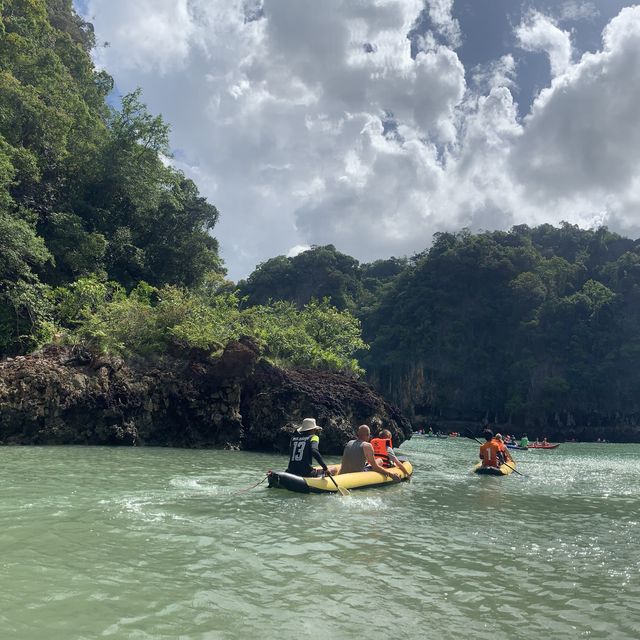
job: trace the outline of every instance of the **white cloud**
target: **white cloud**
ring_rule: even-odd
[[[297,245],[292,247],[287,251],[286,256],[290,258],[294,257],[312,248],[310,245],[302,245]]]
[[[505,228],[514,223],[609,221],[621,229],[638,229],[640,122],[636,115],[640,97],[640,8],[626,9],[605,30],[602,50],[572,63],[570,36],[538,13],[516,29],[522,47],[548,52],[553,70],[553,83],[539,94],[529,115],[521,122],[510,89],[517,80],[514,58],[508,55],[475,72],[475,86],[466,86],[465,70],[453,48],[461,36],[448,0],[373,0],[364,3],[351,0],[138,0],[90,0],[98,39],[113,43],[97,54],[124,92],[141,85],[151,110],[162,113],[172,125],[172,144],[181,150],[178,166],[195,179],[201,190],[222,212],[216,232],[233,278],[246,276],[257,263],[277,254],[293,255],[311,245],[330,243],[363,261],[424,250],[435,231],[461,228]],[[450,46],[438,45],[435,38],[425,37],[423,50],[413,59],[407,34],[426,5],[441,34],[449,33]]]
[[[98,50],[98,63],[103,57],[110,61],[114,56],[101,54],[116,52],[120,67],[164,72],[176,68],[181,68],[188,58],[196,30],[189,7],[189,0],[137,0],[133,3],[126,0],[112,0],[108,2],[94,2],[90,0],[87,13],[99,28],[99,33],[105,34],[104,40],[109,42],[110,50]],[[125,14],[127,19],[121,19]]]
[[[566,0],[561,6],[559,14],[559,18],[562,20],[569,20],[574,21],[578,20],[593,19],[599,15],[599,11],[593,2],[586,0]]]
[[[462,35],[458,21],[452,15],[454,0],[426,0],[430,20],[438,32],[442,34],[446,39],[449,45],[455,48],[461,45],[462,39]]]
[[[640,101],[640,7],[625,8],[606,28],[603,35],[603,49],[595,54],[587,53],[562,76],[555,79],[550,87],[541,92],[525,122],[524,133],[514,149],[514,167],[518,180],[527,184],[530,196],[541,202],[554,198],[564,199],[576,211],[590,212],[594,215],[619,206],[618,196],[623,196],[640,174],[640,119],[637,114]]]
[[[511,87],[515,86],[516,68],[516,63],[512,54],[506,54],[499,59],[473,69],[472,77],[475,86],[479,88],[481,92],[489,91],[494,88],[499,87]]]
[[[547,17],[537,12],[532,12],[528,17],[516,30],[516,35],[522,48],[529,51],[544,51],[549,55],[552,76],[556,76],[565,72],[571,63],[572,46],[569,33],[560,29]]]

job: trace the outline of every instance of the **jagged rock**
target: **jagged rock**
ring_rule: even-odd
[[[341,374],[323,371],[299,369],[283,370],[262,361],[256,365],[255,373],[245,381],[240,405],[246,432],[243,444],[246,449],[286,451],[295,422],[301,422],[304,417],[314,417],[323,428],[322,450],[331,453],[340,453],[348,440],[352,438],[358,425],[365,423],[372,426],[376,423],[389,429],[397,446],[411,434],[411,425],[395,406],[389,404],[369,385]]]
[[[397,409],[387,403],[368,385],[341,374],[306,370],[282,370],[260,359],[257,346],[249,338],[228,344],[220,359],[205,359],[199,352],[195,361],[185,358],[171,357],[155,364],[126,363],[119,358],[93,354],[80,347],[68,348],[51,346],[20,360],[6,359],[0,368],[0,442],[7,444],[87,444],[241,448],[257,450],[285,450],[295,423],[308,416],[314,416],[324,428],[322,451],[338,453],[360,423],[382,424],[391,430],[398,445],[410,432],[410,425]]]

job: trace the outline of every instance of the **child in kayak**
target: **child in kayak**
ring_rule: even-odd
[[[392,436],[390,431],[386,429],[383,429],[376,438],[371,439],[370,442],[373,448],[375,459],[381,464],[386,467],[390,467],[394,465],[402,470],[406,477],[410,476],[407,469],[397,457],[394,452],[392,446]]]

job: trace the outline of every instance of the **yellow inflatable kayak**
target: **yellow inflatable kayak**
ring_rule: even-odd
[[[335,484],[328,477],[303,477],[285,472],[278,472],[268,471],[268,487],[281,488],[302,493],[329,493],[338,491]],[[381,486],[389,484],[395,484],[394,480],[374,471],[359,472],[340,475],[340,474],[332,476],[339,487],[349,490]],[[409,478],[399,469],[394,467],[387,470],[399,477],[403,482]],[[401,459],[411,477],[414,469],[409,461]]]
[[[507,464],[503,464],[498,467],[483,467],[481,461],[474,466],[473,471],[478,474],[503,476],[510,475],[514,470],[516,466],[515,461],[511,461]]]

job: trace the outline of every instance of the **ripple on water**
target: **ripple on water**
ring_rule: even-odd
[[[80,637],[218,639],[249,637],[298,639],[329,635],[346,640],[387,636],[390,630],[368,623],[390,615],[395,634],[407,638],[451,637],[545,639],[591,637],[623,639],[640,638],[640,536],[638,522],[640,447],[621,449],[575,445],[550,452],[521,452],[519,469],[528,477],[484,478],[470,474],[478,448],[466,441],[424,439],[402,445],[416,465],[414,482],[356,493],[345,499],[335,495],[298,495],[262,487],[237,493],[259,480],[263,470],[283,464],[280,457],[236,452],[55,448],[9,450],[3,468],[13,482],[4,484],[0,513],[3,518],[0,543],[5,552],[0,577],[5,582],[5,606],[0,614],[4,635],[16,639]]]

